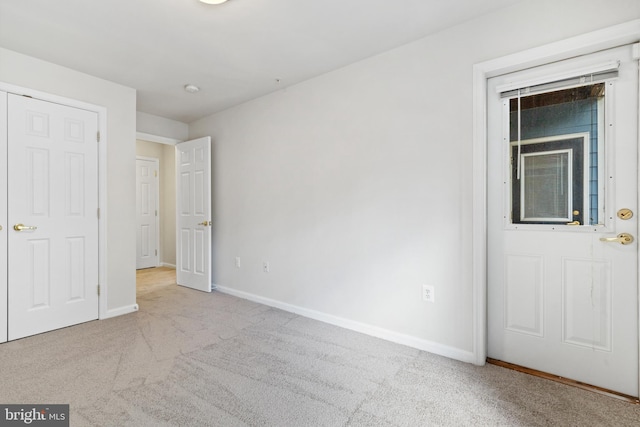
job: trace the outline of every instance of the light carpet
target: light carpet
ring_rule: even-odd
[[[491,365],[481,367],[465,364],[220,293],[206,294],[169,284],[138,290],[139,313],[79,325],[0,345],[1,388],[0,403],[67,403],[71,404],[71,426],[640,426],[640,406]]]

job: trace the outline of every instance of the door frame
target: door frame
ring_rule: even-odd
[[[487,354],[487,264],[488,259],[487,244],[487,140],[488,119],[487,110],[487,85],[490,78],[553,62],[562,60],[640,41],[640,19],[631,21],[517,53],[476,64],[473,68],[473,189],[472,257],[473,357],[475,365],[485,365]],[[640,58],[640,48],[634,45],[634,59]],[[640,325],[640,306],[638,320]]]
[[[140,160],[153,162],[156,168],[157,172],[157,179],[155,189],[156,210],[157,210],[155,231],[156,235],[156,242],[157,256],[155,268],[163,264],[161,262],[162,256],[162,246],[160,243],[160,224],[161,212],[159,200],[160,192],[160,187],[159,183],[160,177],[160,159],[155,157],[142,156],[136,155],[136,161]],[[138,192],[136,188],[136,204],[138,201]],[[140,242],[136,242],[137,245]]]
[[[98,117],[98,129],[100,137],[98,144],[98,207],[99,211],[98,224],[98,284],[100,285],[98,319],[105,319],[114,316],[108,313],[108,294],[107,265],[107,153],[108,142],[107,129],[107,108],[80,101],[7,83],[0,81],[0,91],[14,94],[27,96],[44,101],[60,104],[71,107],[78,108],[97,113]]]

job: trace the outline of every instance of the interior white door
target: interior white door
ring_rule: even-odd
[[[137,230],[136,234],[137,246],[136,268],[140,269],[154,267],[158,267],[158,175],[159,163],[157,159],[144,159],[138,158],[136,161],[136,181],[137,207],[136,211],[137,217]]]
[[[8,336],[10,340],[91,320],[98,318],[98,146],[97,140],[98,118],[96,113],[27,97],[8,94],[8,105],[8,177],[9,267],[8,278]]]
[[[561,376],[638,397],[638,244],[615,240],[622,232],[638,238],[638,62],[632,59],[631,45],[490,79],[488,94],[489,145],[488,160],[488,357]],[[501,97],[500,85],[530,81],[530,88],[522,91]],[[617,73],[597,75],[596,70],[615,69],[617,61],[621,61]],[[537,85],[545,80],[565,80],[556,87]]]
[[[8,242],[7,235],[8,231],[7,214],[7,115],[7,93],[0,91],[0,343],[7,341],[7,259]]]
[[[177,284],[206,292],[211,292],[211,184],[211,141],[210,136],[176,144],[176,163],[177,237],[177,251],[176,255],[177,267]]]

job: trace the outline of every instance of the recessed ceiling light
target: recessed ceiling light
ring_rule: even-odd
[[[200,91],[200,89],[198,86],[191,84],[187,84],[184,86],[184,90],[190,93],[196,93]]]
[[[217,5],[217,4],[221,4],[227,1],[228,0],[199,0],[203,3]]]

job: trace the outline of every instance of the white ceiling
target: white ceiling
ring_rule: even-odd
[[[418,39],[427,35],[497,9],[514,4],[520,0],[233,0],[218,6],[206,5],[194,0],[0,0],[0,46],[137,89],[137,110],[187,123],[202,117]],[[202,87],[198,94],[188,94],[182,89],[188,82]]]

